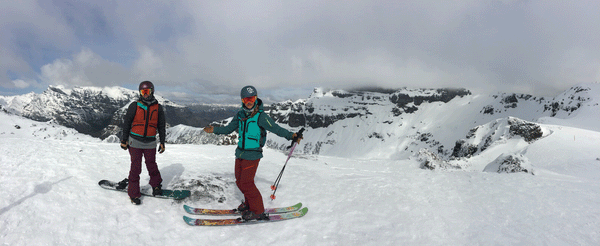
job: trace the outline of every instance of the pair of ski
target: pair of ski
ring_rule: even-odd
[[[300,203],[287,207],[265,209],[265,213],[269,214],[269,220],[258,220],[246,221],[239,219],[194,219],[183,215],[183,217],[186,223],[193,226],[202,225],[208,226],[221,225],[226,225],[247,224],[269,222],[279,221],[302,217],[307,213],[308,208],[302,208],[302,204]],[[140,187],[140,191],[143,196],[153,197],[167,199],[181,200],[191,196],[191,190],[178,190],[162,189],[162,195],[153,195],[150,187],[146,186]],[[240,216],[240,213],[234,210],[227,210],[209,209],[195,208],[185,205],[184,208],[189,214],[198,215],[219,215]],[[106,180],[102,180],[98,183],[103,189],[114,190],[123,192],[127,192],[128,184],[128,180],[124,179],[123,181],[117,182]]]
[[[218,226],[225,225],[248,224],[271,222],[279,221],[297,218],[304,216],[308,211],[307,207],[302,208],[302,203],[299,203],[289,207],[269,208],[265,209],[265,213],[268,214],[268,220],[254,220],[246,221],[240,218],[232,219],[195,219],[187,216],[183,216],[184,221],[189,225],[194,226]],[[242,215],[236,210],[227,210],[211,209],[195,208],[184,204],[184,208],[187,213],[195,215],[216,215],[220,216],[227,215],[231,216]]]

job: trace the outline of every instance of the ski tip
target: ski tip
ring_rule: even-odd
[[[183,216],[183,220],[189,225],[195,225],[195,219],[187,217],[188,216]]]
[[[194,212],[194,208],[184,204],[183,207],[186,212],[189,213],[193,214]]]

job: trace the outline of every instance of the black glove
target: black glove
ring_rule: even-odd
[[[120,145],[123,150],[127,150],[128,148],[128,143],[125,141],[121,141]]]
[[[304,130],[306,129],[302,128],[301,128],[298,132],[294,133],[293,137],[292,142],[287,148],[288,149],[292,147],[294,142],[295,142],[299,143],[302,138],[303,140],[303,135],[302,135]]]
[[[161,155],[165,150],[165,145],[161,143],[159,146],[158,151]]]
[[[306,129],[302,128],[294,135],[296,135],[293,139],[294,142],[298,142],[299,143],[302,138],[303,140],[303,131]]]

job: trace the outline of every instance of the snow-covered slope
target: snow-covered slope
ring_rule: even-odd
[[[114,143],[107,143],[72,132],[66,134],[69,138],[61,138],[66,128],[0,113],[0,242],[7,245],[309,245],[598,245],[600,241],[600,150],[600,132],[555,124],[539,124],[544,136],[528,143],[521,135],[510,135],[510,117],[479,124],[472,138],[461,137],[478,146],[487,135],[496,141],[469,158],[446,160],[447,164],[457,164],[461,169],[423,169],[418,159],[351,158],[297,153],[289,160],[274,201],[268,200],[270,186],[277,176],[286,158],[287,153],[267,148],[256,175],[256,184],[263,195],[266,206],[282,206],[300,202],[310,209],[306,217],[283,222],[224,227],[191,227],[184,223],[182,205],[216,208],[234,208],[244,196],[236,188],[234,174],[234,146],[168,144],[165,153],[157,155],[157,159],[165,188],[190,188],[193,196],[179,203],[168,200],[144,197],[141,206],[133,206],[125,193],[102,189],[96,183],[101,179],[121,180],[129,174],[129,154]],[[511,162],[498,156],[517,151],[523,168],[531,168],[533,174],[522,172],[508,174],[482,170],[503,164],[510,166]],[[375,151],[364,142],[355,141],[348,143],[339,156],[350,156],[362,147]],[[424,121],[420,128],[433,120],[422,116],[415,122]],[[147,172],[143,170],[141,184],[148,184]]]
[[[208,134],[204,132],[202,128],[198,128],[181,125],[176,125],[178,126],[171,127],[167,129],[167,137],[166,141],[169,143],[180,144],[204,144],[227,145],[237,144],[237,135],[235,134],[230,135],[226,136],[221,136],[213,134]]]
[[[52,121],[46,122],[41,122],[35,121],[18,116],[8,114],[4,112],[0,111],[0,136],[4,138],[35,139],[61,140],[74,141],[100,142],[100,140],[84,134],[79,133],[74,129],[62,126]]]

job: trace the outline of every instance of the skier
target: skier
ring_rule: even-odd
[[[238,146],[235,152],[235,174],[237,186],[244,195],[244,201],[238,206],[237,210],[242,212],[242,219],[247,220],[264,220],[269,218],[264,212],[264,207],[262,197],[254,182],[255,175],[261,158],[263,157],[262,148],[266,141],[266,130],[286,139],[291,140],[297,136],[297,133],[293,133],[281,127],[269,116],[263,112],[263,104],[261,99],[257,98],[257,90],[252,86],[244,86],[241,91],[242,110],[241,108],[227,126],[221,127],[208,126],[203,129],[206,133],[225,134],[229,134],[238,129],[239,136],[238,141]],[[297,141],[299,143],[302,138],[300,136]]]
[[[158,152],[162,154],[165,150],[165,140],[166,136],[165,125],[165,117],[163,108],[154,97],[154,85],[149,81],[142,81],[139,86],[139,100],[130,104],[124,118],[122,137],[120,147],[125,150],[129,149],[129,153],[131,158],[131,165],[128,180],[129,178],[128,194],[133,204],[140,205],[141,201],[140,185],[139,183],[142,165],[142,157],[144,157],[146,165],[150,178],[149,182],[153,189],[152,193],[154,196],[158,195],[162,195],[162,179],[156,161],[156,151],[157,142],[156,135],[159,134],[160,142]]]

